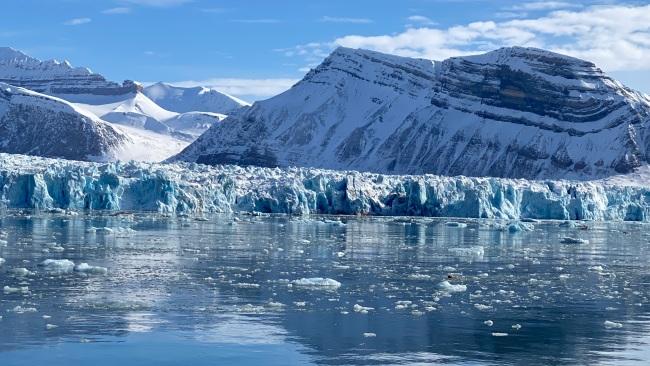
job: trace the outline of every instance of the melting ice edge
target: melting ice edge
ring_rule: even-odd
[[[182,164],[141,163],[137,162],[95,163],[43,158],[22,155],[0,154],[0,205],[7,208],[94,210],[126,210],[192,214],[219,212],[258,212],[303,215],[316,214],[387,215],[514,219],[603,220],[647,221],[650,213],[650,186],[604,180],[588,181],[537,181],[495,178],[449,177],[430,175],[390,175],[305,168],[271,168]]]

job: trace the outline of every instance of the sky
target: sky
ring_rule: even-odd
[[[449,57],[483,52],[505,46],[527,46],[544,48],[589,60],[630,87],[650,94],[650,1],[535,1],[529,2],[501,0],[161,0],[3,0],[0,28],[0,45],[13,47],[40,59],[69,60],[74,66],[86,66],[112,80],[119,81],[129,79],[145,82],[165,81],[184,86],[207,85],[252,101],[266,98],[285,90],[316,66],[337,46],[371,49],[399,55],[440,60]]]

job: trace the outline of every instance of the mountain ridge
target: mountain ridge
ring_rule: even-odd
[[[647,161],[650,152],[647,130],[650,113],[650,99],[612,79],[590,62],[540,49],[519,47],[503,48],[480,55],[450,58],[442,61],[409,58],[341,47],[336,50],[292,88],[214,126],[173,159],[213,164],[231,163],[270,166],[309,166],[322,168],[366,170],[379,173],[464,175],[538,179],[555,178],[589,179],[630,172]]]

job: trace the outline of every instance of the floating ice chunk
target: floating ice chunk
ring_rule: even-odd
[[[363,333],[363,336],[367,338],[368,338],[376,337],[376,334],[375,333],[365,332],[367,333]]]
[[[600,265],[595,265],[597,266],[593,266],[589,267],[590,270],[596,272],[603,272],[604,270],[604,268]]]
[[[402,306],[402,308],[405,308],[410,306],[411,304],[412,306],[412,301],[408,300],[400,300],[395,302],[397,309],[397,306]]]
[[[493,326],[494,322],[491,320],[487,320],[483,322],[485,325],[490,327]]]
[[[18,305],[13,308],[13,309],[7,311],[10,311],[19,314],[30,313],[37,312],[37,309],[33,307],[27,307],[23,308],[22,306]]]
[[[304,301],[296,301],[298,302],[294,302],[294,305],[298,307],[304,307],[306,306],[306,302]]]
[[[463,228],[467,227],[467,224],[459,222],[458,222],[451,221],[446,223],[446,226],[450,227]]]
[[[444,281],[440,282],[438,286],[441,291],[449,293],[455,293],[464,292],[467,290],[467,286],[462,284],[452,284],[448,281]]]
[[[565,221],[561,223],[560,222],[559,226],[565,228],[577,228],[583,230],[588,230],[589,228],[590,227],[586,224],[574,221]]]
[[[58,328],[58,326],[53,324],[48,324],[50,323],[46,324],[45,329],[48,330],[52,330]]]
[[[421,281],[426,280],[430,280],[431,278],[431,276],[426,274],[412,274],[407,277],[411,280],[417,280]]]
[[[474,306],[477,310],[483,311],[486,311],[492,309],[492,306],[478,303],[474,304]]]
[[[519,324],[514,324],[510,327],[515,330],[519,330],[523,327]]]
[[[605,322],[604,320],[604,326],[609,329],[618,328],[622,328],[623,326],[623,324],[622,323],[614,322],[606,320]]]
[[[523,232],[528,231],[533,231],[535,226],[530,223],[527,223],[519,221],[517,222],[513,222],[508,225],[508,231],[511,233]]]
[[[237,283],[233,284],[233,287],[242,288],[259,288],[260,286],[259,284],[253,283]]]
[[[34,274],[34,272],[27,270],[29,269],[23,268],[15,268],[11,270],[10,269],[10,273],[16,277],[24,277],[33,276]]]
[[[568,237],[564,237],[560,242],[563,244],[588,244],[589,242],[588,240],[579,238]]]
[[[107,268],[98,266],[94,266],[90,265],[87,263],[81,263],[81,264],[74,266],[74,271],[86,274],[100,275],[104,275],[107,274]]]
[[[315,288],[330,289],[336,289],[340,287],[341,283],[333,279],[316,277],[317,278],[303,278],[296,280],[292,281],[293,285],[301,287]]]
[[[508,336],[508,333],[497,332],[493,332],[492,335],[492,336],[497,337],[504,337]]]
[[[365,307],[361,305],[357,304],[356,303],[353,307],[354,312],[357,312],[362,314],[366,314],[370,311],[374,310],[374,308],[370,307]]]
[[[73,262],[67,259],[61,259],[57,260],[53,259],[46,259],[39,265],[47,272],[51,274],[62,274],[71,273],[74,269],[75,266]]]
[[[244,305],[235,307],[235,310],[240,313],[247,313],[254,314],[264,313],[265,310],[264,307],[250,304],[246,304]]]
[[[2,266],[6,261],[6,260],[0,257],[0,266]]]
[[[4,286],[3,291],[6,294],[22,293],[23,294],[29,293],[29,286],[17,287]]]

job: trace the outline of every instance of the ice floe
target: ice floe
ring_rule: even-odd
[[[317,277],[313,278],[303,278],[296,280],[292,281],[292,285],[300,287],[311,288],[333,289],[336,289],[340,287],[341,283],[333,279],[329,278],[324,278]]]

